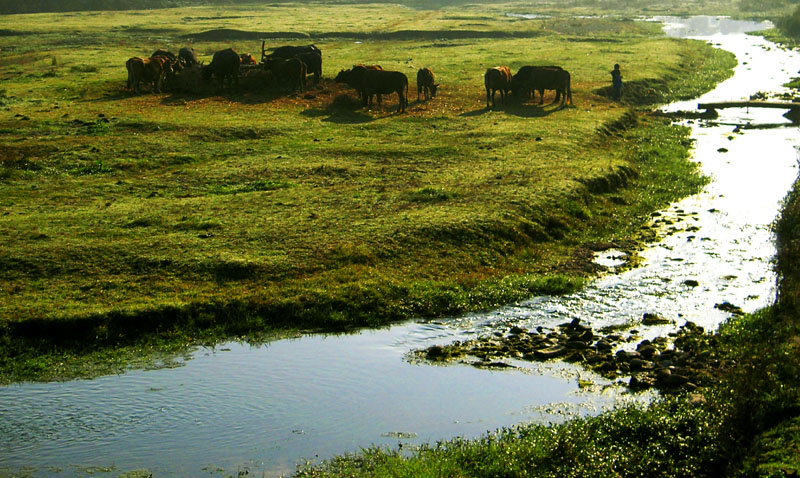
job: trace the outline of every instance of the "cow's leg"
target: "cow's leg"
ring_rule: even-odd
[[[163,85],[165,78],[166,74],[161,74],[157,79],[155,85],[155,91],[160,93],[163,89]]]

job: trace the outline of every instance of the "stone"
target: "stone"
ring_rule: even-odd
[[[567,349],[565,346],[559,345],[554,345],[554,346],[543,349],[536,350],[534,353],[537,358],[546,360],[547,359],[559,357],[567,353]]]

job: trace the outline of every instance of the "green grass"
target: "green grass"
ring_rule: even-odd
[[[476,440],[455,439],[423,446],[410,452],[385,448],[369,448],[356,454],[336,457],[317,465],[300,467],[294,476],[318,478],[332,476],[541,477],[570,476],[627,477],[655,476],[678,477],[742,477],[781,478],[795,475],[800,468],[800,321],[798,316],[800,292],[800,185],[799,181],[786,199],[775,228],[777,240],[778,301],[774,306],[750,315],[734,316],[706,340],[722,358],[715,384],[700,395],[662,398],[646,406],[636,405],[621,408],[593,417],[575,419],[559,425],[522,425],[488,434]]]
[[[734,59],[702,43],[653,37],[653,24],[582,19],[570,34],[593,41],[568,41],[546,20],[509,21],[504,8],[479,6],[451,11],[412,10],[396,6],[284,6],[234,7],[222,24],[210,7],[154,11],[16,15],[15,28],[26,34],[0,37],[4,105],[0,125],[0,238],[7,246],[0,255],[0,317],[3,333],[2,381],[37,377],[17,370],[21,356],[82,355],[106,348],[148,348],[152,342],[213,341],[240,335],[257,336],[274,327],[340,329],[376,325],[421,315],[436,316],[492,307],[535,293],[573,290],[591,275],[583,244],[649,238],[639,227],[651,211],[698,189],[700,183],[686,159],[686,133],[631,110],[692,94],[727,76]],[[126,58],[186,44],[183,35],[222,25],[264,31],[302,30],[311,25],[330,31],[366,32],[435,30],[444,32],[468,28],[466,18],[479,12],[485,25],[472,30],[478,38],[365,41],[320,38],[314,42],[324,51],[323,83],[302,95],[286,97],[262,91],[199,95],[173,93],[133,95],[124,89]],[[395,115],[396,97],[386,97],[383,109],[371,111],[337,107],[354,92],[329,80],[341,69],[363,61],[406,72],[414,84],[416,68],[430,65],[443,87],[433,102],[411,104],[407,114]],[[514,105],[487,111],[481,77],[487,66],[505,62],[514,69],[533,61],[560,64],[572,72],[575,107]],[[626,81],[662,84],[660,95],[632,95],[623,106],[603,96],[612,64],[622,63]],[[193,44],[206,62],[212,51],[229,46],[257,53],[261,42],[221,39]],[[491,38],[511,23],[518,32],[536,32],[516,38]],[[77,45],[92,43],[91,56]],[[688,68],[705,74],[685,77]]]

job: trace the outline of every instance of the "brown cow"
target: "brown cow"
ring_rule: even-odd
[[[487,69],[485,76],[485,84],[487,100],[487,108],[489,108],[489,101],[491,97],[492,108],[495,104],[494,96],[496,91],[500,91],[502,103],[506,104],[506,96],[511,89],[512,77],[510,70],[507,66],[497,66]]]
[[[408,81],[407,77],[404,73],[396,71],[389,71],[369,69],[365,71],[363,78],[363,92],[364,96],[367,100],[367,107],[372,108],[372,95],[378,95],[378,104],[380,105],[381,99],[380,95],[383,94],[397,93],[399,102],[398,107],[398,112],[404,112],[408,102],[407,96],[408,92]]]
[[[303,90],[306,85],[307,68],[305,63],[296,58],[287,59],[275,58],[265,58],[263,64],[265,69],[272,74],[279,84],[283,84],[289,87],[290,91]]]
[[[162,88],[165,77],[171,70],[171,65],[168,59],[162,56],[157,56],[149,58],[132,57],[126,63],[126,68],[128,72],[128,87],[133,89],[136,94],[140,93],[140,82],[153,83],[153,91],[160,92]]]
[[[364,95],[363,88],[363,78],[367,70],[383,70],[380,65],[370,65],[358,64],[353,66],[353,68],[348,70],[341,70],[335,79],[335,82],[340,83],[344,83],[357,90],[360,99],[365,106],[367,103],[367,99]],[[378,102],[380,102],[381,98],[378,94]]]
[[[439,85],[434,83],[434,72],[429,68],[423,68],[418,71],[417,76],[418,100],[419,101],[421,91],[422,92],[426,101],[435,96]]]
[[[258,63],[257,62],[254,56],[248,53],[244,53],[240,55],[241,64],[244,65],[255,65]]]

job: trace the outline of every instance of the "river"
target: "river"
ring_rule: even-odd
[[[156,476],[232,475],[241,471],[274,477],[293,472],[296,463],[311,462],[372,445],[407,447],[457,436],[476,437],[498,428],[526,422],[556,422],[578,415],[593,414],[627,401],[650,399],[650,395],[636,394],[570,364],[521,362],[516,370],[490,371],[464,365],[436,366],[409,362],[408,351],[486,333],[501,325],[550,326],[578,317],[596,327],[636,322],[647,311],[682,322],[688,320],[713,330],[730,315],[714,306],[727,301],[749,312],[772,303],[776,281],[770,263],[775,251],[769,226],[797,174],[798,131],[776,110],[723,110],[716,121],[691,121],[696,146],[694,157],[712,181],[704,191],[663,211],[657,220],[669,220],[678,231],[644,251],[643,267],[602,278],[577,294],[559,297],[538,297],[486,313],[443,320],[412,322],[385,329],[340,336],[313,335],[256,346],[232,343],[198,351],[175,368],[131,371],[122,375],[59,383],[25,383],[0,388],[0,472],[26,470],[35,476],[117,476],[122,470],[147,469]],[[698,102],[741,99],[761,91],[777,92],[800,68],[798,55],[743,32],[762,29],[770,25],[706,17],[688,19],[660,18],[668,35],[705,39],[736,54],[740,62],[733,77],[699,99],[668,106],[668,110],[693,110]],[[637,327],[643,337],[662,335],[675,326]],[[613,267],[615,257],[599,258]]]

